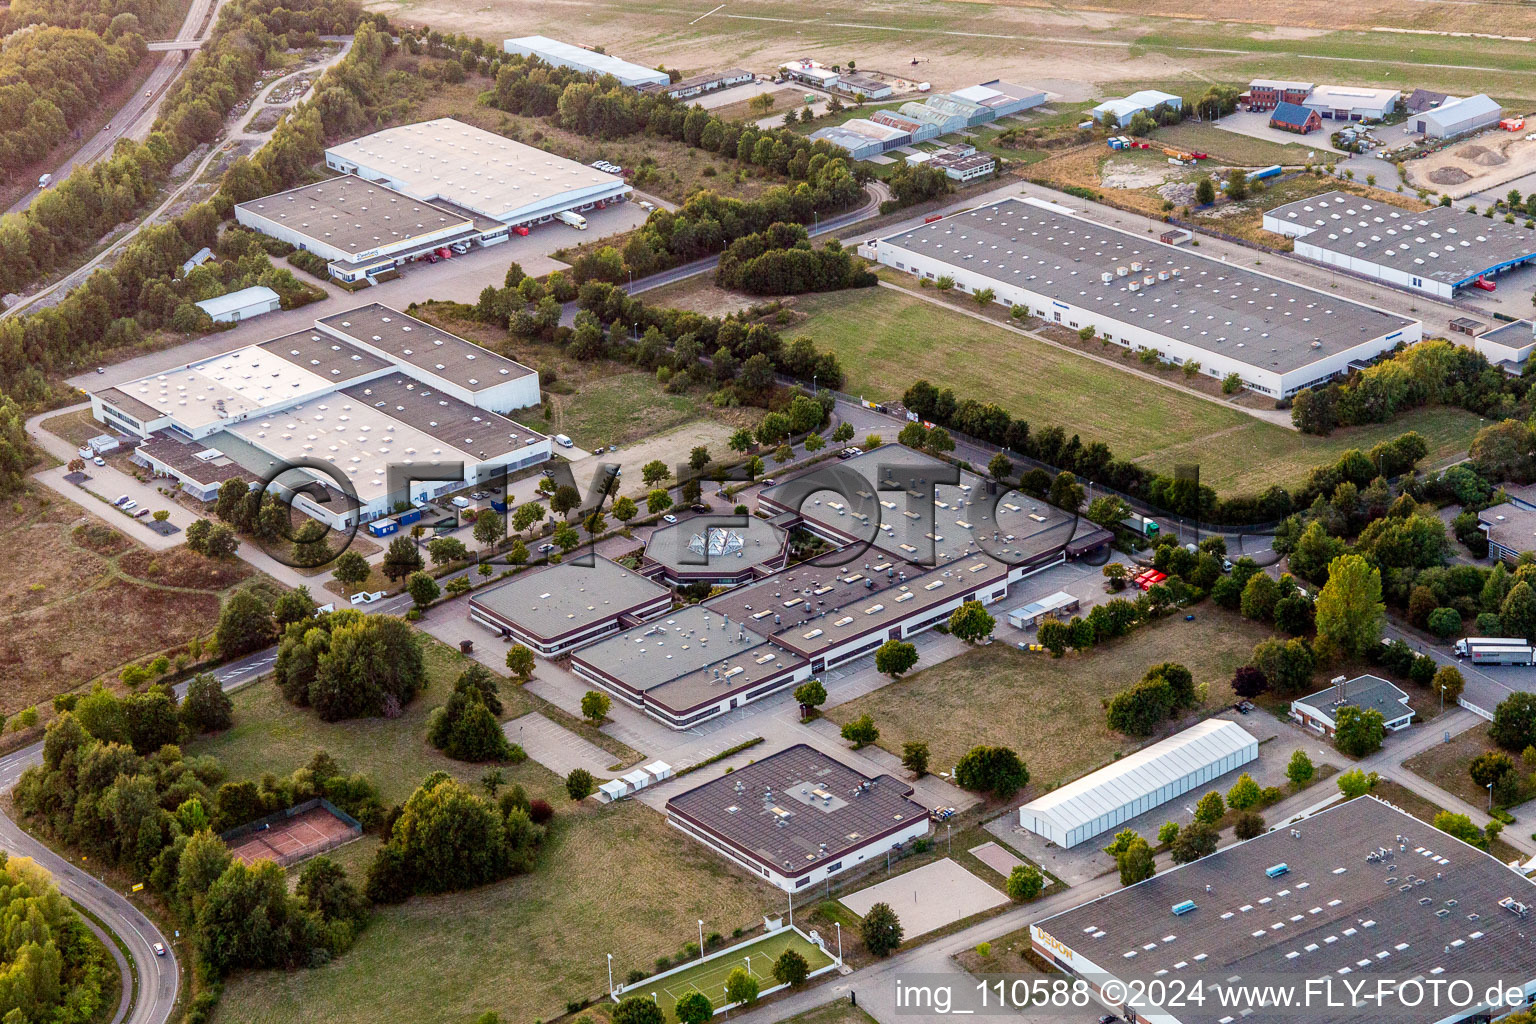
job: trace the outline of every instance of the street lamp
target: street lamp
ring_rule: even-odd
[[[704,955],[704,942],[703,923],[702,919],[698,919],[699,933],[699,941],[700,959],[702,959]]]
[[[838,961],[840,965],[843,959],[840,929],[840,921],[834,921],[837,930],[838,952]]]
[[[608,979],[610,995],[611,997],[613,994],[613,984],[612,967],[613,955],[609,952],[607,955],[608,969]]]
[[[1486,789],[1487,787],[1489,795],[1488,810],[1491,814],[1493,794],[1492,791],[1493,787],[1493,783],[1488,783]]]

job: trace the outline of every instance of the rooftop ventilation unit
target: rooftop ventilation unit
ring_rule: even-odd
[[[1290,870],[1287,864],[1282,862],[1266,868],[1265,873],[1268,878],[1275,878],[1287,874]]]
[[[1192,900],[1186,900],[1172,906],[1171,911],[1175,916],[1181,916],[1197,909],[1197,904]]]

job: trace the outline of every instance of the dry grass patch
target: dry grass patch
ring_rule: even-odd
[[[216,560],[205,558],[182,546],[155,553],[138,547],[118,559],[118,567],[125,574],[161,586],[202,590],[223,591],[240,583],[254,575],[254,569],[247,563],[238,559]]]
[[[1503,750],[1488,737],[1486,728],[1481,723],[1455,736],[1449,743],[1440,743],[1403,762],[1403,766],[1422,778],[1478,808],[1487,808],[1488,792],[1470,778],[1468,769],[1472,760],[1481,754]],[[1513,755],[1516,763],[1516,771],[1524,775],[1529,771],[1522,763],[1518,755]]]
[[[1217,708],[1234,700],[1229,681],[1236,667],[1247,662],[1255,645],[1270,636],[1270,629],[1206,605],[1197,610],[1194,623],[1173,616],[1144,626],[1126,637],[1057,660],[1044,653],[1027,653],[1001,642],[969,651],[830,710],[827,717],[841,724],[868,712],[880,730],[879,745],[898,755],[908,740],[929,743],[933,771],[948,771],[967,750],[978,744],[1009,746],[1019,752],[1030,769],[1032,795],[1075,778],[1143,745],[1190,724],[1187,720],[1168,724],[1160,734],[1142,742],[1109,730],[1101,702],[1138,681],[1149,667],[1168,660],[1189,667],[1197,683],[1211,686],[1206,709]]]

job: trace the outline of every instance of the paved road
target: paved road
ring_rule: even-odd
[[[62,181],[77,167],[89,164],[112,150],[121,138],[144,139],[158,114],[161,103],[168,89],[191,59],[191,51],[201,47],[206,40],[201,28],[206,20],[210,28],[217,16],[216,8],[210,16],[211,0],[193,0],[175,41],[150,45],[150,50],[167,49],[141,89],[135,92],[106,126],[51,172],[56,181]],[[34,188],[22,196],[7,212],[21,213],[42,190]]]

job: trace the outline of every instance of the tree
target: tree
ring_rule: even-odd
[[[654,486],[661,481],[666,479],[671,474],[662,460],[656,459],[645,464],[642,468],[642,478],[647,486]]]
[[[676,1001],[674,1009],[680,1024],[704,1024],[714,1016],[714,1006],[707,996],[701,991],[692,991],[685,994]],[[657,1018],[662,1015],[657,1007]]]
[[[614,501],[611,511],[615,519],[622,523],[626,524],[638,514],[638,508],[634,500],[627,496],[621,496]]]
[[[650,491],[647,497],[647,509],[649,513],[654,514],[662,513],[673,506],[673,500],[664,489],[657,488]]]
[[[988,473],[995,480],[1000,482],[1006,480],[1013,472],[1013,464],[1004,453],[998,452],[991,457],[988,464]]]
[[[875,663],[877,671],[897,678],[917,664],[918,658],[916,647],[911,643],[892,639],[884,642],[876,651]]]
[[[232,701],[211,673],[200,673],[189,682],[187,692],[180,709],[181,719],[190,731],[200,733],[220,731],[228,728],[232,723]]]
[[[649,996],[632,996],[625,999],[616,1006],[612,1015],[612,1024],[666,1024],[664,1014]]]
[[[1515,760],[1507,753],[1502,751],[1488,751],[1473,758],[1468,767],[1469,776],[1477,785],[1485,789],[1496,787],[1515,771]]]
[[[979,745],[970,750],[956,763],[954,777],[957,784],[968,790],[990,792],[997,800],[1006,801],[1029,783],[1029,773],[1022,759],[1010,748]]]
[[[888,957],[900,946],[903,935],[903,928],[895,912],[888,903],[880,902],[873,905],[864,917],[861,926],[861,935],[866,948],[874,955],[881,958]]]
[[[1381,588],[1381,572],[1360,555],[1341,555],[1330,562],[1327,582],[1319,593],[1316,604],[1316,624],[1319,640],[1326,640],[1341,650],[1357,656],[1364,656],[1379,645],[1385,614]]]
[[[1346,799],[1352,799],[1370,792],[1380,780],[1376,772],[1367,773],[1358,768],[1344,772],[1337,776],[1336,782],[1340,791]]]
[[[1312,780],[1315,774],[1315,766],[1304,750],[1298,749],[1292,754],[1286,769],[1287,777],[1293,788],[1299,790],[1308,785]]]
[[[1335,717],[1335,746],[1341,752],[1354,757],[1363,757],[1380,749],[1384,733],[1383,715],[1374,708],[1363,709],[1347,705],[1338,708]]]
[[[473,530],[473,535],[476,541],[481,544],[482,548],[488,549],[501,540],[505,535],[505,521],[501,515],[492,510],[482,510],[476,519]]]
[[[578,802],[591,795],[595,788],[595,780],[588,770],[577,768],[571,771],[567,777],[565,783],[567,792],[571,799]]]
[[[1445,665],[1436,671],[1432,683],[1432,689],[1438,693],[1443,692],[1444,700],[1448,703],[1455,703],[1463,692],[1465,684],[1464,678],[1457,667],[1453,665]]]
[[[1246,771],[1239,778],[1230,788],[1226,796],[1226,802],[1233,810],[1244,811],[1254,808],[1262,801],[1262,791],[1259,785]]]
[[[535,666],[534,654],[529,648],[521,644],[515,643],[510,646],[507,654],[506,663],[508,670],[521,681],[527,681],[533,673]]]
[[[840,735],[846,740],[852,743],[854,749],[859,749],[878,740],[879,732],[873,721],[872,716],[866,713],[858,718],[852,720],[842,726]]]
[[[1215,202],[1216,195],[1215,184],[1209,176],[1204,176],[1197,182],[1195,196],[1198,205],[1207,206]]]
[[[371,569],[366,560],[361,554],[351,550],[343,552],[338,558],[333,569],[333,576],[350,590],[365,581],[371,573]]]
[[[480,781],[481,786],[487,791],[488,795],[494,798],[498,790],[505,782],[505,774],[500,767],[492,767],[482,774]]]
[[[949,628],[953,635],[969,644],[974,644],[984,638],[990,636],[995,626],[995,620],[979,601],[967,600],[953,612],[949,621]]]
[[[563,517],[580,505],[581,501],[579,492],[572,484],[560,484],[549,499],[551,509],[554,513]]]
[[[411,597],[415,605],[419,609],[425,608],[439,598],[441,591],[435,580],[427,573],[418,571],[411,574],[406,581],[406,591]]]
[[[1202,821],[1197,820],[1181,828],[1171,844],[1171,852],[1174,862],[1180,864],[1190,863],[1215,852],[1219,839],[1219,834],[1214,826]]]
[[[1151,848],[1145,839],[1137,835],[1116,857],[1122,886],[1130,886],[1153,876],[1155,872],[1155,863]]]
[[[733,432],[727,442],[728,448],[740,454],[745,454],[755,448],[755,440],[752,431],[744,427]]]
[[[809,965],[804,956],[794,949],[786,949],[774,963],[773,976],[779,983],[793,987],[797,987],[806,981],[809,973]]]
[[[1239,814],[1233,824],[1234,834],[1238,840],[1248,840],[1263,834],[1267,827],[1262,815],[1252,810],[1246,810]]]
[[[275,625],[266,604],[251,589],[243,589],[236,592],[224,605],[215,634],[215,640],[220,654],[227,659],[236,658],[260,649],[270,643],[275,631]]]
[[[929,763],[929,748],[927,742],[915,741],[908,741],[903,744],[902,757],[902,765],[917,777],[921,777],[927,774]]]
[[[814,709],[819,707],[827,701],[827,694],[824,686],[820,680],[814,678],[802,684],[793,691],[794,698],[800,705]]]
[[[546,517],[547,513],[544,507],[537,501],[531,501],[518,506],[513,514],[513,525],[515,530],[520,533],[530,530],[533,526],[543,521]],[[617,518],[618,506],[616,502],[615,507],[615,514]],[[633,509],[633,502],[630,500],[630,508]],[[630,517],[634,514],[631,510]],[[629,499],[619,499],[623,501]]]
[[[1536,694],[1516,692],[1503,699],[1493,711],[1493,725],[1488,728],[1488,735],[1493,741],[1506,750],[1524,751],[1526,747],[1536,745]]]
[[[1014,867],[1005,882],[1005,890],[1008,896],[1016,902],[1022,902],[1036,898],[1043,889],[1043,878],[1038,870],[1031,865],[1022,864]]]
[[[1263,672],[1253,665],[1245,665],[1240,667],[1235,671],[1231,685],[1235,695],[1248,699],[1259,696],[1270,688],[1270,684]]]
[[[425,565],[420,552],[407,536],[396,536],[390,542],[381,566],[381,570],[387,579],[393,582],[403,579],[412,573],[420,571]]]
[[[1264,622],[1272,621],[1275,605],[1279,598],[1279,591],[1277,582],[1265,573],[1259,572],[1250,577],[1242,592],[1240,607],[1241,613],[1244,617]]]
[[[1194,814],[1195,821],[1210,824],[1218,822],[1224,815],[1226,811],[1225,802],[1219,792],[1213,791],[1204,795],[1197,803]]]
[[[599,724],[606,718],[611,706],[611,700],[607,695],[598,691],[592,690],[586,692],[581,699],[580,705],[583,717],[595,726]]]
[[[731,1005],[749,1005],[757,1000],[759,989],[759,985],[755,977],[742,968],[737,967],[727,975],[725,996]]]
[[[1467,815],[1441,811],[1434,817],[1432,824],[1435,828],[1474,847],[1486,850],[1489,844],[1485,833],[1475,825]]]

